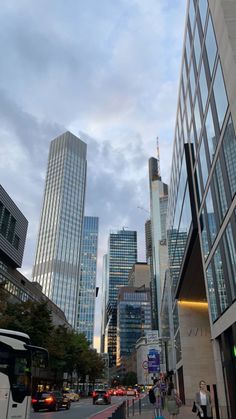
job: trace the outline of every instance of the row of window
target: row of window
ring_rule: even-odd
[[[15,249],[18,250],[19,246],[20,240],[19,236],[15,233],[16,224],[16,220],[10,213],[8,209],[4,206],[2,202],[0,202],[0,233],[7,239],[10,244],[12,244]]]

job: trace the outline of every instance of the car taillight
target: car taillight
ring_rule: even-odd
[[[97,396],[97,392],[96,394],[95,390],[92,394],[92,398],[93,397]]]
[[[105,393],[104,395],[105,397],[109,397],[109,393]]]
[[[45,400],[46,403],[49,403],[53,401],[54,400],[53,397],[47,397]]]
[[[38,400],[33,398],[31,401],[33,402],[31,403],[36,403],[37,401]]]

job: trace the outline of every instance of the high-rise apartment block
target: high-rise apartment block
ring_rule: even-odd
[[[117,331],[116,332],[117,322],[117,301],[119,289],[124,286],[127,286],[129,273],[133,266],[137,261],[137,231],[126,230],[124,227],[122,230],[111,232],[109,236],[108,251],[108,277],[109,285],[108,294],[107,317],[108,322],[107,323],[106,332],[107,336],[106,340],[107,344],[107,350],[109,354],[109,365],[111,366],[116,364]]]
[[[236,212],[236,139],[235,135],[236,123],[236,39],[235,31],[236,13],[236,2],[228,0],[189,0],[186,21],[173,154],[169,195],[168,218],[168,235],[172,237],[171,258],[177,258],[179,265],[178,278],[175,274],[170,280],[174,286],[178,304],[173,305],[175,336],[175,345],[178,352],[176,370],[181,397],[190,404],[194,398],[198,382],[204,378],[215,396],[215,409],[221,419],[236,417],[236,400],[235,396],[236,380]]]
[[[82,234],[86,180],[86,159],[87,145],[68,131],[55,139],[51,142],[49,156],[44,197],[38,239],[35,263],[33,271],[33,280],[42,285],[43,292],[56,304],[63,310],[69,323],[76,328],[77,317],[79,284],[80,264],[80,253]]]
[[[96,284],[97,262],[98,232],[99,221],[98,217],[85,216],[83,224],[83,233],[81,251],[80,277],[79,284],[78,310],[77,327],[77,332],[85,334],[87,339],[91,344],[93,343],[94,329],[95,297],[96,299]]]

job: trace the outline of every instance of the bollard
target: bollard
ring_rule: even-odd
[[[141,415],[141,399],[139,397],[139,415]]]
[[[134,415],[134,399],[132,399],[132,405],[133,417]]]

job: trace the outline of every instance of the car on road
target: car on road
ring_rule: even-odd
[[[93,404],[111,404],[111,395],[110,395],[108,390],[105,390],[95,389],[92,394]]]
[[[79,401],[80,397],[79,394],[72,390],[66,390],[62,392],[64,393],[63,394],[70,399],[71,402]]]
[[[32,402],[32,406],[35,412],[44,409],[51,411],[57,411],[61,408],[70,409],[70,400],[68,397],[64,396],[62,392],[58,391],[42,391],[44,392],[39,392],[35,393],[31,400]]]
[[[136,389],[128,388],[126,392],[126,395],[129,396],[137,396],[137,390]]]

